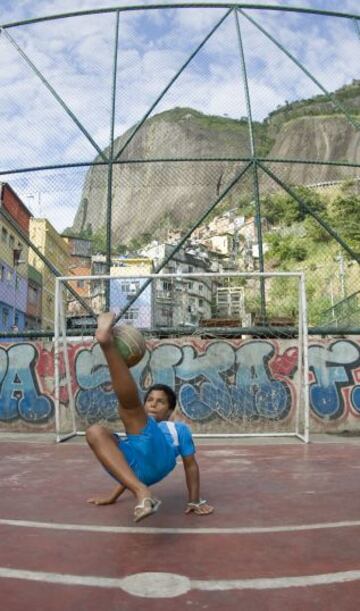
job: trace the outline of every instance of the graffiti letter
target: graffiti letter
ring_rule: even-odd
[[[86,348],[77,353],[75,367],[76,376],[79,386],[79,390],[76,396],[75,403],[75,407],[79,415],[89,424],[96,422],[101,419],[105,419],[112,421],[118,419],[117,399],[114,393],[110,387],[110,374],[102,351],[98,343],[90,349]]]
[[[252,418],[283,419],[289,413],[291,405],[291,393],[285,382],[273,379],[270,374],[267,364],[274,353],[274,346],[266,341],[256,340],[239,347],[237,352],[238,368],[236,386],[231,388],[233,399],[239,406],[239,414],[243,414],[247,417]]]
[[[224,419],[230,418],[233,410],[233,406],[229,389],[220,375],[234,367],[234,349],[228,343],[216,341],[208,346],[206,353],[199,356],[192,346],[184,346],[183,351],[183,360],[176,370],[178,378],[188,381],[192,381],[192,384],[185,384],[181,386],[179,394],[179,403],[185,415],[193,420],[200,421],[208,419],[217,414]]]
[[[36,358],[36,352],[35,347],[31,344],[18,344],[9,348],[7,353],[8,363],[8,367],[7,372],[1,385],[0,396],[0,419],[7,421],[13,420],[19,417],[23,418],[26,422],[38,422],[46,420],[51,416],[53,409],[53,404],[50,398],[40,393],[38,388],[34,366]]]
[[[353,381],[349,365],[354,365],[359,359],[359,350],[356,345],[349,341],[339,340],[329,346],[317,345],[309,347],[309,368],[315,375],[316,381],[310,385],[310,403],[312,408],[317,415],[322,418],[335,419],[342,415],[344,408],[343,398],[340,390],[342,386],[350,384]]]

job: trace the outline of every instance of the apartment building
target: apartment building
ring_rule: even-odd
[[[85,276],[90,276],[92,272],[91,268],[92,264],[92,241],[88,239],[62,234],[62,237],[68,246],[69,259],[70,263],[68,273],[68,275],[74,275],[75,279],[68,282],[69,286],[71,286],[82,301],[92,307],[91,299],[92,301],[91,281],[83,278]],[[81,327],[86,321],[84,317],[88,317],[88,312],[75,295],[68,292],[66,307],[68,327]]]
[[[110,308],[117,314],[121,312],[125,306],[130,305],[120,320],[141,328],[150,328],[154,325],[153,316],[153,290],[152,283],[143,288],[148,279],[141,277],[153,273],[153,263],[151,259],[146,257],[130,257],[113,256],[110,276],[121,276],[121,278],[116,278],[110,282]]]
[[[154,326],[158,328],[165,327],[196,327],[201,319],[211,318],[212,312],[212,305],[216,288],[216,281],[208,278],[201,278],[201,273],[221,271],[219,265],[215,259],[210,260],[208,252],[205,248],[191,244],[178,250],[164,267],[159,276],[153,283],[153,314]],[[152,258],[156,267],[173,252],[174,246],[169,244],[154,244],[142,250],[142,255]],[[181,278],[182,273],[190,273],[199,274],[199,277],[189,278]],[[166,273],[177,274],[177,278],[162,278],[161,275]]]
[[[0,183],[0,316],[0,331],[16,330],[21,331],[28,327],[27,309],[28,299],[28,246],[22,235],[29,236],[29,225],[32,214],[8,183]]]
[[[30,239],[54,268],[62,275],[65,276],[69,274],[70,260],[68,244],[56,230],[48,220],[44,218],[40,219],[30,218]],[[53,329],[54,323],[55,283],[55,274],[31,248],[29,254],[29,263],[37,271],[41,274],[43,283],[42,298],[41,309],[42,307],[42,329]]]

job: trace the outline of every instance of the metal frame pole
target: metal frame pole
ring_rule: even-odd
[[[55,415],[55,419],[56,441],[59,442],[61,437],[60,426],[60,387],[59,364],[60,355],[59,354],[59,284],[60,280],[57,276],[55,279],[55,289],[54,334],[54,393]]]
[[[115,115],[116,111],[116,98],[117,76],[118,41],[119,39],[119,10],[116,14],[114,44],[113,69],[112,90],[112,100],[111,115],[110,134],[108,172],[107,191],[106,231],[106,248],[107,246],[106,261],[107,270],[110,274],[111,265],[112,245],[112,231],[111,231],[113,188],[113,172],[114,150]],[[107,284],[105,288],[105,303],[106,310],[110,310],[110,286]]]
[[[71,415],[73,430],[72,434],[76,434],[76,427],[75,409],[74,398],[72,390],[70,366],[69,362],[68,347],[66,331],[66,317],[64,309],[64,301],[62,297],[63,293],[63,283],[59,284],[59,310],[60,320],[59,320],[61,329],[63,354],[65,369],[66,382],[69,400],[69,407]]]
[[[310,409],[309,386],[309,372],[308,349],[308,335],[307,312],[306,287],[305,282],[305,276],[302,271],[300,279],[301,296],[302,306],[302,321],[303,343],[303,360],[304,382],[304,440],[307,444],[310,439]]]
[[[252,165],[253,183],[253,190],[255,205],[255,221],[259,252],[259,271],[264,273],[264,266],[263,245],[261,219],[261,209],[259,185],[258,173],[256,157],[256,147],[253,129],[253,124],[251,103],[244,50],[242,40],[238,9],[234,13],[241,65],[242,75],[244,86],[245,97],[247,113],[249,137],[250,151],[251,157],[253,161]],[[260,291],[261,317],[264,322],[266,319],[266,298],[264,278],[260,277]]]

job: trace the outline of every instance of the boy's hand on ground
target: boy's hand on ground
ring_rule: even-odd
[[[115,499],[111,497],[106,497],[102,498],[98,497],[93,497],[95,498],[91,498],[87,499],[87,503],[89,503],[97,505],[107,505],[115,503],[117,499],[115,497]]]
[[[202,501],[203,502],[195,503],[188,503],[185,512],[187,514],[191,513],[195,513],[197,515],[208,515],[214,512],[214,507],[210,505],[206,502]]]

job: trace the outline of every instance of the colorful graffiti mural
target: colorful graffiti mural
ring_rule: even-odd
[[[165,383],[176,389],[180,408],[184,416],[194,422],[207,422],[216,417],[225,421],[244,418],[251,419],[283,420],[288,417],[297,399],[297,350],[290,340],[203,340],[195,338],[187,341],[176,340],[150,341],[144,359],[132,371],[142,394],[153,383]],[[4,423],[42,424],[52,423],[54,416],[54,369],[53,348],[51,344],[24,342],[13,344],[1,344],[0,349],[0,421]],[[309,348],[309,388],[311,412],[314,419],[323,423],[345,421],[349,414],[360,422],[360,338],[352,339],[330,339],[311,342]],[[117,419],[116,401],[109,382],[109,375],[102,352],[97,344],[71,344],[68,349],[70,368],[71,388],[77,413],[86,424],[102,419],[110,421]],[[69,402],[69,388],[66,382],[64,362],[60,359],[61,386],[60,403],[66,407]]]
[[[274,343],[263,341],[259,342],[253,341],[239,347],[228,341],[217,341],[207,342],[199,340],[188,345],[165,342],[152,347],[133,371],[134,376],[141,392],[145,393],[148,387],[154,383],[164,383],[177,390],[178,400],[182,413],[191,420],[199,422],[218,416],[226,420],[242,417],[278,419],[284,418],[291,409],[291,380],[286,381],[274,378],[268,363],[274,356],[276,349]],[[109,382],[109,374],[100,349],[97,345],[93,348],[80,350],[76,357],[76,369],[79,388],[75,403],[78,413],[87,420],[93,421],[103,418],[111,420],[117,418],[117,405],[113,392],[104,389],[103,384]],[[293,366],[289,376],[297,369]]]

